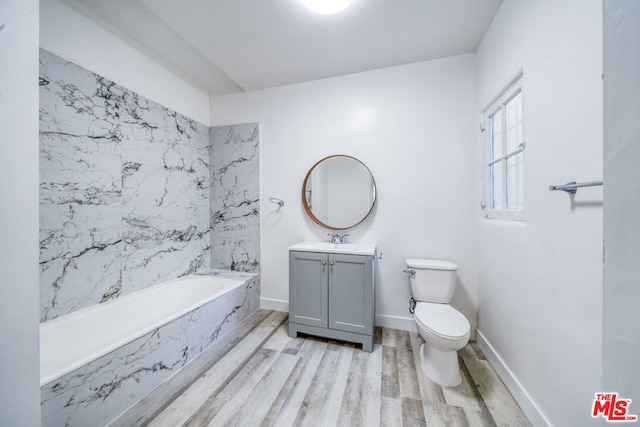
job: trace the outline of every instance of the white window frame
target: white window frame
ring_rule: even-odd
[[[506,209],[507,188],[509,180],[506,168],[508,158],[523,152],[522,171],[518,178],[524,194],[524,157],[525,148],[524,125],[524,99],[522,83],[522,74],[484,111],[481,128],[485,136],[484,141],[483,171],[484,191],[483,199],[481,204],[485,218],[490,219],[520,221],[524,221],[525,217],[524,195],[521,209]],[[502,148],[502,157],[491,159],[492,140],[493,134],[491,118],[496,114],[501,114],[502,130],[506,127],[505,109],[507,104],[520,93],[522,117],[521,125],[522,129],[522,139],[516,150],[506,153],[507,141],[503,134]],[[504,165],[502,171],[503,177],[501,189],[502,195],[502,209],[493,209],[492,204],[492,182],[491,167],[494,163]]]

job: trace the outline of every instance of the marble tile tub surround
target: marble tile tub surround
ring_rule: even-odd
[[[168,280],[194,272],[210,274],[210,246],[233,246],[217,252],[216,259],[220,268],[238,271],[224,273],[258,272],[259,217],[258,124],[211,129],[46,51],[40,50],[40,244],[41,322]],[[108,422],[179,369],[258,307],[260,291],[259,278],[250,274],[247,286],[222,297],[42,387],[43,425],[85,425]],[[214,216],[218,237],[211,234]],[[217,191],[209,192],[213,180]]]
[[[260,291],[259,277],[253,274],[234,272],[206,271],[206,274],[246,280],[245,284],[183,316],[66,375],[42,386],[42,426],[90,426],[106,425],[143,397],[235,327],[258,308]]]
[[[40,248],[41,322],[170,279],[209,267],[210,228],[209,223],[209,128],[44,50],[40,50]]]
[[[259,126],[257,122],[248,124],[214,127],[210,129],[210,176],[211,236],[212,240],[211,251],[211,267],[228,270],[259,273],[259,225]]]

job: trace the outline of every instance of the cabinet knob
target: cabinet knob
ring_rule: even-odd
[[[330,264],[332,267],[334,265],[334,261],[331,261]]]
[[[323,266],[326,265],[326,261],[322,260],[324,261],[321,261],[321,262]]]

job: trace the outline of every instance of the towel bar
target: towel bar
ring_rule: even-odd
[[[575,182],[571,182],[561,185],[552,185],[549,187],[549,191],[555,191],[559,190],[567,192],[572,194],[576,194],[578,188],[595,186],[599,186],[603,185],[603,181],[595,181],[579,183]]]

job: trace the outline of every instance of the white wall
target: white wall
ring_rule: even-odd
[[[603,387],[605,391],[618,392],[621,398],[633,399],[628,412],[634,415],[640,415],[640,332],[637,326],[640,322],[640,312],[637,305],[640,300],[640,287],[638,281],[640,274],[640,230],[638,213],[640,209],[640,180],[637,175],[640,162],[640,81],[637,77],[640,66],[640,2],[628,0],[605,0],[604,5],[604,146],[605,192],[604,224],[606,253],[604,269],[604,322]]]
[[[156,62],[99,25],[79,13],[59,0],[40,0],[40,47],[79,65],[143,96],[208,126],[209,122],[209,97],[208,93],[195,87]]]
[[[0,205],[0,268],[2,274],[0,282],[0,387],[0,426],[38,426],[40,422],[39,355],[38,216],[38,87],[36,83],[38,75],[38,2],[34,0],[25,0],[18,2],[0,2],[0,94],[0,194],[2,198]]]
[[[481,112],[519,72],[524,72],[523,100],[525,143],[525,223],[515,224],[481,219],[479,223],[478,256],[478,336],[493,363],[505,377],[529,418],[537,424],[570,425],[594,424],[590,410],[595,393],[601,390],[602,322],[602,188],[580,189],[574,200],[564,192],[548,192],[548,185],[602,179],[602,4],[600,0],[529,1],[505,0],[477,53],[477,112]]]
[[[454,303],[475,325],[476,289],[476,270],[473,246],[475,223],[473,213],[477,205],[474,185],[476,116],[475,111],[474,56],[467,55],[261,91],[212,98],[211,123],[217,125],[257,121],[261,124],[261,278],[263,305],[286,309],[288,298],[288,266],[287,247],[302,240],[326,240],[328,231],[308,219],[301,203],[301,186],[308,169],[320,159],[332,154],[349,154],[363,161],[373,173],[378,189],[378,199],[372,215],[363,223],[344,232],[350,234],[350,241],[375,242],[384,255],[377,268],[377,324],[405,328],[415,327],[408,311],[410,291],[403,261],[409,257],[427,257],[449,259],[459,264],[460,281]],[[281,210],[267,200],[276,196],[287,202]]]

